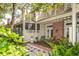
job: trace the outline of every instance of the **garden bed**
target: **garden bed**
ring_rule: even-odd
[[[35,44],[42,46],[49,48],[51,47],[45,42],[41,41],[38,42],[34,43]]]

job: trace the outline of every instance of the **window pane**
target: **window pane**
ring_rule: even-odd
[[[28,23],[25,23],[25,29],[28,29]]]
[[[30,30],[35,30],[35,24],[33,23],[29,23],[28,28]]]
[[[30,29],[31,30],[35,30],[35,24],[33,23]]]
[[[37,30],[40,30],[40,24],[37,24]]]

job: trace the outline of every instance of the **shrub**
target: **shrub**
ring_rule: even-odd
[[[79,54],[79,43],[77,43],[74,45],[66,39],[60,39],[59,44],[57,44],[53,43],[51,54],[53,56],[78,56]]]
[[[28,53],[27,48],[22,44],[26,42],[24,41],[22,36],[20,36],[17,34],[13,32],[12,32],[10,28],[0,27],[0,56],[23,56],[28,55]]]
[[[36,55],[37,56],[45,56],[45,53],[41,52],[37,52]]]

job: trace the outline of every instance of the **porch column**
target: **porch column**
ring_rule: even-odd
[[[72,5],[72,34],[73,32],[72,36],[73,40],[72,41],[74,42],[72,42],[74,45],[77,40],[76,27],[76,4],[74,2]]]
[[[35,37],[38,37],[37,36],[37,22],[35,22]],[[36,38],[35,39],[35,41],[37,41]]]
[[[24,41],[25,39],[25,35],[26,31],[25,30],[25,15],[26,11],[23,7],[22,13],[23,25],[23,31]]]
[[[57,13],[56,14],[57,11],[57,6],[55,4],[55,16]]]

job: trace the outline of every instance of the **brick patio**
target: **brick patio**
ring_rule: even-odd
[[[49,56],[49,54],[51,50],[51,49],[37,44],[28,44],[30,43],[26,44],[26,46],[28,49],[30,56],[36,56],[37,51],[38,52],[41,52],[45,54],[44,56]]]

